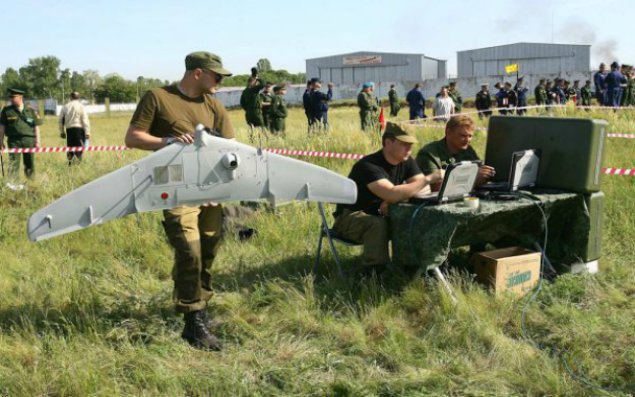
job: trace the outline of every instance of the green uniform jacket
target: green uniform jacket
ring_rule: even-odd
[[[261,92],[259,95],[261,110],[262,108],[263,119],[266,125],[268,126],[271,118],[270,115],[270,105],[272,101],[273,95],[274,94]],[[269,106],[264,105],[269,103]]]
[[[390,111],[391,116],[397,116],[398,113],[400,109],[399,99],[397,93],[395,89],[391,89],[390,91],[389,89],[388,95],[391,112]]]
[[[284,132],[286,127],[285,124],[285,120],[288,114],[287,103],[281,95],[274,95],[272,98],[270,111],[271,123],[271,130],[274,132]]]
[[[263,116],[261,100],[259,93],[264,87],[264,82],[258,80],[254,86],[250,87],[246,87],[241,96],[240,103],[245,111],[245,116],[247,123],[256,127],[261,127],[265,125]]]
[[[592,92],[591,87],[590,87],[585,86],[581,88],[581,105],[584,106],[591,106]]]
[[[546,103],[547,99],[547,92],[545,86],[541,85],[537,85],[539,86],[536,86],[534,92],[536,105],[541,105]]]
[[[457,162],[464,161],[479,160],[478,156],[471,146],[470,146],[465,150],[453,155],[449,153],[446,143],[445,138],[428,144],[421,149],[417,154],[416,161],[425,176],[439,169],[445,169],[448,165]]]
[[[0,122],[5,128],[5,134],[9,143],[9,147],[34,147],[36,136],[35,131],[35,127],[42,124],[42,120],[34,109],[25,105],[22,111],[12,105],[10,105],[3,108],[0,114]]]
[[[371,127],[374,123],[374,115],[378,108],[375,98],[370,92],[361,91],[357,98],[357,103],[360,110],[360,118],[362,130],[365,130]]]
[[[454,90],[454,91],[448,93],[450,98],[452,99],[455,105],[455,111],[456,113],[460,113],[462,109],[463,100],[461,94],[458,90]]]

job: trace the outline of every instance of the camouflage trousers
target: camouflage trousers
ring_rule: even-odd
[[[19,173],[20,163],[20,158],[21,156],[24,167],[24,172],[27,177],[32,177],[35,171],[35,162],[33,153],[9,153],[9,168],[8,173],[11,178],[17,178]],[[30,148],[35,147],[35,137],[21,137],[17,138],[13,137],[8,139],[8,148]]]
[[[172,273],[174,284],[174,298],[177,312],[188,312],[204,309],[212,296],[211,277],[211,270],[213,262],[217,254],[221,239],[223,218],[223,208],[219,206],[196,207],[184,206],[164,211],[165,220],[163,224],[167,237],[175,252],[175,261]]]
[[[382,216],[376,215],[370,215],[362,211],[356,211],[344,210],[342,214],[337,217],[333,227],[338,236],[354,242],[363,244],[362,265],[381,265],[388,264],[390,260],[388,243],[390,238],[388,220]]]

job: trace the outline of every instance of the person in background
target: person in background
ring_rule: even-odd
[[[269,82],[266,82],[261,93],[259,94],[260,98],[260,104],[262,111],[263,121],[263,125],[265,129],[270,129],[270,107],[273,95],[272,90],[273,84]]]
[[[286,94],[286,85],[280,84],[273,88],[274,94],[272,98],[270,111],[271,115],[271,129],[272,133],[276,134],[280,134],[284,135],[286,129],[285,122],[288,115],[287,104],[283,96]]]
[[[459,114],[462,110],[463,100],[461,94],[458,90],[457,87],[457,83],[454,81],[449,83],[448,96],[454,101],[455,107],[455,112]]]
[[[357,98],[357,102],[359,109],[361,128],[364,131],[371,131],[375,129],[376,125],[376,113],[378,109],[377,101],[373,93],[373,82],[367,82],[362,85],[362,89]]]
[[[435,102],[433,110],[435,119],[437,121],[446,122],[450,119],[451,115],[455,113],[455,102],[450,97],[448,93],[449,88],[446,86],[442,86],[439,96],[435,98]]]
[[[620,71],[620,66],[616,61],[611,64],[611,72],[608,73],[605,79],[606,88],[608,105],[615,108],[619,107],[621,104],[621,99],[623,90],[627,85],[627,81]]]
[[[0,113],[0,149],[4,149],[4,137],[7,136],[7,144],[10,149],[15,148],[35,148],[39,147],[40,141],[40,126],[43,122],[38,113],[32,108],[24,103],[24,97],[25,91],[15,88],[10,88],[8,91],[10,105],[4,107]],[[9,175],[13,178],[17,178],[20,164],[20,155],[22,157],[25,175],[29,178],[33,178],[35,171],[35,161],[33,153],[9,153]],[[16,190],[22,189],[24,185],[15,185],[8,183],[9,187]]]
[[[591,87],[591,80],[586,80],[585,87],[584,85],[581,89],[581,106],[586,107],[585,109],[586,111],[590,111],[589,107],[591,106],[591,103],[593,95]]]
[[[597,101],[599,106],[606,106],[608,101],[607,102],[607,97],[605,79],[607,74],[606,67],[604,63],[600,63],[598,71],[593,75],[593,79],[595,87],[595,93]]]
[[[400,109],[399,98],[397,92],[395,88],[395,84],[391,84],[390,89],[388,93],[388,96],[390,108],[390,116],[395,118],[398,114]]]
[[[409,119],[414,120],[424,118],[426,118],[425,111],[425,98],[420,88],[420,84],[418,83],[406,94],[406,101],[409,107]]]
[[[60,137],[66,140],[67,147],[84,147],[90,136],[90,124],[87,112],[80,101],[80,93],[75,91],[70,94],[70,101],[63,106],[59,116],[59,125]],[[67,157],[69,166],[73,164],[74,159],[79,162],[82,160],[83,151],[67,152]]]
[[[538,106],[545,105],[547,101],[547,93],[545,85],[546,80],[543,78],[539,80],[539,84],[535,87],[534,91],[535,101],[536,106]]]
[[[315,129],[323,129],[324,131],[328,130],[328,102],[332,100],[333,94],[333,83],[328,83],[327,87],[328,87],[327,93],[321,92],[321,81],[316,78],[311,79],[312,83],[310,95],[310,104],[311,126]]]
[[[478,112],[479,119],[482,119],[484,117],[490,117],[492,114],[491,106],[492,104],[492,99],[490,93],[488,89],[488,84],[484,82],[481,86],[481,90],[476,94],[475,101],[475,105]]]
[[[520,77],[515,85],[513,90],[517,98],[517,105],[518,109],[516,110],[517,114],[521,116],[526,113],[528,90],[524,85],[524,78]]]

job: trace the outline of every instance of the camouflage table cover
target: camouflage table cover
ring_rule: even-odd
[[[534,195],[535,200],[524,197],[516,201],[495,201],[481,199],[479,209],[469,209],[461,202],[430,206],[405,203],[395,204],[390,207],[390,221],[394,263],[403,266],[420,266],[430,270],[441,265],[446,260],[451,248],[487,242],[494,244],[499,247],[518,245],[530,247],[536,242],[543,246],[544,236],[543,217],[536,204],[540,204],[546,214],[548,221],[548,232],[547,255],[554,265],[576,263],[589,237],[590,221],[583,194],[567,193],[542,193]]]

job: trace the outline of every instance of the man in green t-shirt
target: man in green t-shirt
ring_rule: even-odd
[[[7,135],[7,143],[9,148],[30,148],[39,147],[39,127],[42,123],[42,120],[34,109],[24,104],[23,97],[25,92],[15,88],[11,88],[8,93],[11,104],[3,108],[0,114],[0,149],[4,149],[4,136]],[[35,170],[33,153],[22,153],[25,175],[30,178],[34,175]],[[9,156],[10,161],[9,174],[13,177],[17,177],[20,160],[20,154],[12,152]]]
[[[227,112],[222,103],[212,96],[215,88],[225,76],[231,76],[230,72],[222,67],[221,57],[207,52],[193,52],[185,58],[186,71],[180,82],[170,86],[150,90],[142,98],[132,118],[125,140],[126,146],[147,150],[157,150],[175,142],[191,145],[194,141],[193,133],[197,124],[201,124],[228,139],[234,138],[234,131]],[[164,227],[169,241],[175,251],[175,262],[172,274],[174,282],[174,295],[177,312],[184,313],[185,325],[182,335],[192,346],[205,350],[220,350],[220,341],[208,331],[211,321],[206,310],[208,300],[212,297],[211,282],[211,267],[218,250],[221,238],[222,216],[221,206],[215,203],[196,207],[184,206],[164,211]]]
[[[479,157],[470,144],[475,130],[475,123],[468,115],[459,115],[450,118],[445,129],[445,137],[441,140],[430,143],[420,149],[416,157],[416,161],[423,173],[427,175],[437,170],[445,170],[447,166],[456,162],[478,160]],[[476,183],[478,185],[485,183],[495,175],[495,170],[491,167],[483,164],[480,168]],[[431,186],[432,191],[437,191],[440,187],[440,183]]]

